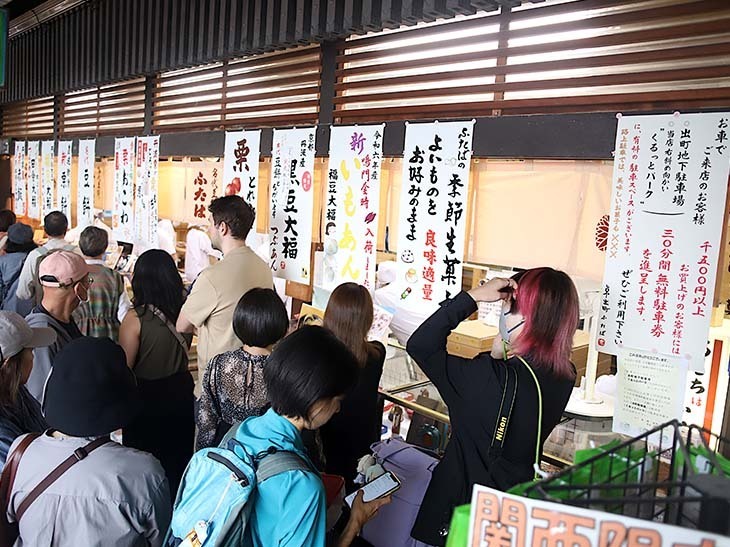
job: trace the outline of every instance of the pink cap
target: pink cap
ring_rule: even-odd
[[[39,278],[41,285],[48,287],[65,287],[70,286],[79,281],[89,274],[89,270],[88,266],[83,258],[74,252],[64,250],[49,253],[41,262],[39,268]]]

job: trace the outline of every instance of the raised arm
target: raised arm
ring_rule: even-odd
[[[488,302],[499,300],[505,296],[504,289],[513,285],[513,281],[506,279],[494,279],[489,282],[468,292],[463,291],[453,298],[442,303],[440,308],[433,314],[413,333],[408,342],[407,349],[408,353],[419,365],[423,371],[436,386],[443,396],[448,396],[448,390],[458,388],[453,383],[458,377],[458,373],[450,374],[447,367],[449,359],[458,359],[447,354],[446,348],[448,336],[455,327],[477,310],[477,302],[483,301]]]

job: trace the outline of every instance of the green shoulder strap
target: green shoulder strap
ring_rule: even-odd
[[[535,463],[536,469],[540,469],[540,451],[542,427],[543,407],[543,401],[541,387],[538,379],[533,369],[524,358],[518,355],[515,355],[524,365],[530,373],[535,383],[538,396],[538,410],[537,433],[535,453]],[[506,359],[507,353],[506,344],[503,342],[504,355]],[[539,479],[539,475],[535,471],[535,479]]]

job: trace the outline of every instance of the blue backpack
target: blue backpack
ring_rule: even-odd
[[[202,449],[194,454],[184,473],[174,504],[171,524],[163,544],[167,547],[239,547],[252,545],[247,526],[255,499],[256,485],[278,474],[294,470],[317,472],[295,452],[280,451],[273,447],[255,456],[251,455],[241,443],[227,435],[220,447]]]

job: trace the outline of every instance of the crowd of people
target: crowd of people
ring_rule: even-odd
[[[0,464],[7,467],[0,481],[0,508],[7,503],[0,529],[15,522],[20,545],[178,545],[168,533],[177,492],[184,492],[186,467],[196,451],[233,442],[249,455],[281,451],[293,453],[304,462],[304,468],[284,471],[259,484],[246,530],[253,545],[321,546],[328,542],[350,546],[363,526],[390,497],[365,502],[360,493],[333,536],[326,523],[327,502],[321,472],[341,476],[349,493],[355,490],[358,461],[381,436],[382,416],[377,392],[387,353],[382,343],[367,340],[373,320],[373,302],[367,288],[348,282],[331,293],[322,326],[290,327],[290,316],[274,288],[270,267],[245,244],[256,212],[239,196],[225,196],[210,203],[210,240],[223,259],[201,269],[188,292],[172,257],[163,250],[145,250],[135,263],[129,298],[123,277],[104,263],[109,234],[92,225],[81,232],[78,248],[64,241],[69,222],[61,212],[50,212],[43,221],[47,242],[38,248],[32,228],[7,210],[0,213]],[[448,300],[411,336],[407,349],[449,405],[452,433],[444,457],[434,472],[411,536],[429,545],[444,545],[453,507],[468,502],[475,483],[506,489],[531,478],[543,444],[565,409],[576,374],[568,356],[578,320],[578,295],[568,275],[541,267],[507,279],[497,279]],[[475,311],[479,301],[503,301],[502,325],[492,351],[469,360],[447,355],[446,340],[451,330]],[[503,388],[513,372],[518,380],[510,428],[513,432],[497,450],[493,440]],[[196,401],[188,357],[193,334],[197,334],[197,360],[201,397]]]

